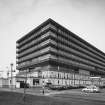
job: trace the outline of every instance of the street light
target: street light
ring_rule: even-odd
[[[6,67],[7,71],[7,77],[9,80],[9,70],[8,66]]]
[[[12,75],[13,67],[13,63],[10,64],[11,68],[11,91],[12,89],[13,83],[12,79]]]
[[[24,87],[23,100],[23,101],[25,105],[26,98],[26,94],[27,82],[27,71],[30,69],[26,69],[25,72],[25,78]]]
[[[3,78],[3,71],[0,71],[0,78]]]

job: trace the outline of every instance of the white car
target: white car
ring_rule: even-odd
[[[92,86],[87,86],[87,87],[82,89],[83,92],[92,92],[92,93],[96,92],[100,92],[100,91],[99,87],[98,87],[94,85],[90,85]]]

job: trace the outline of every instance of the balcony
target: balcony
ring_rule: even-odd
[[[67,40],[60,36],[59,37],[59,41],[64,44],[65,42],[66,46],[68,46],[66,45],[71,46],[79,50],[80,51],[84,52],[84,53],[89,55],[90,56],[96,58],[94,59],[99,59],[97,61],[101,60],[102,61],[104,62],[105,60],[104,60],[98,56],[97,56],[93,53],[92,52],[87,50],[83,47],[80,47],[79,45]],[[76,43],[77,43],[77,42],[76,41]]]
[[[19,49],[19,53],[20,52],[26,49],[31,47],[32,46],[38,45],[37,44],[42,42],[42,41],[48,37],[49,37],[49,32],[48,32],[46,33],[40,37],[36,39],[35,39],[29,43],[26,44]]]
[[[18,68],[17,66],[18,69],[25,67],[31,66],[37,64],[38,64],[47,60],[52,59],[56,59],[56,57],[51,55],[52,54],[47,54],[40,57],[36,58],[35,58],[30,61],[28,61],[18,64]]]
[[[105,58],[105,56],[97,51],[98,50],[93,49],[91,45],[90,46],[86,44],[88,44],[88,43],[84,41],[84,43],[78,39],[74,38],[73,35],[70,35],[63,31],[59,29],[58,33],[59,33],[63,36],[70,40],[71,40],[76,43],[78,44],[76,45],[83,46],[81,47],[86,48],[87,51],[91,52],[96,55],[98,55],[98,57]],[[103,60],[105,61],[104,58]],[[71,34],[73,34],[72,32]]]
[[[23,62],[23,61],[37,57],[44,54],[49,52],[50,51],[50,47],[46,47],[46,48],[40,50],[28,55],[23,57],[19,59],[19,62]]]
[[[21,46],[25,44],[31,40],[35,39],[37,39],[35,38],[40,36],[40,34],[47,32],[51,26],[54,30],[56,28],[50,24],[48,24],[42,28],[29,37],[20,43],[19,46]],[[43,36],[44,38],[44,35]]]

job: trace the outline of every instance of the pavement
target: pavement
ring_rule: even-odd
[[[43,89],[39,88],[41,89],[35,88],[27,88],[24,90],[24,88],[0,88],[0,91],[6,91],[11,92],[24,93],[25,90],[25,92],[26,94],[37,95],[41,96],[40,95],[42,96],[45,95],[45,96],[53,94],[62,93],[60,92],[54,91],[46,89],[44,89],[44,94],[43,93]]]
[[[69,96],[74,96],[75,97],[76,96],[83,97],[87,99],[89,99],[93,98],[95,100],[100,100],[105,101],[105,89],[102,89],[101,93],[85,93],[80,90],[82,89],[73,89],[69,90],[57,91],[53,90],[55,91],[52,90],[44,89],[44,95],[43,92],[42,88],[38,89],[39,88],[30,88],[32,89],[28,88],[26,89],[25,90],[25,94],[28,94],[40,96],[52,96],[50,97],[55,96],[65,96],[63,95],[67,96],[71,97]],[[11,92],[24,93],[24,89],[12,88],[13,89],[9,88],[0,88],[0,91],[7,91]]]
[[[74,93],[79,94],[82,92],[80,91],[76,91],[76,89],[70,90],[63,90],[61,91],[57,90],[59,91],[55,90],[44,89],[44,95],[43,93],[43,89],[39,88],[41,89],[35,88],[29,88],[25,89],[26,94],[39,95],[43,95],[47,96],[50,95],[63,94],[68,94],[69,93],[76,94]],[[0,88],[0,91],[7,91],[11,92],[24,93],[24,89],[20,88]]]
[[[80,92],[78,91],[69,90],[65,90],[61,91],[53,90],[44,89],[44,95],[43,93],[43,89],[39,88],[41,89],[35,88],[29,88],[25,89],[25,91],[26,94],[36,95],[40,95],[43,96],[41,95],[48,96],[59,94],[66,94],[70,93],[75,94],[73,93],[80,94]],[[0,91],[7,91],[11,92],[24,93],[24,89],[20,88],[11,88],[13,89],[9,88],[0,88]]]

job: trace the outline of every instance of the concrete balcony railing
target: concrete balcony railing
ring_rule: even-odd
[[[101,58],[105,58],[105,56],[96,50],[94,49],[96,48],[89,47],[87,42],[84,43],[78,39],[75,38],[71,35],[67,34],[67,33],[62,31],[62,29],[61,31],[60,28],[58,33],[62,34],[62,36],[64,36],[68,39],[74,41],[76,43],[78,44],[76,45],[82,46],[82,47],[87,49],[87,51],[91,52],[95,55],[101,56]],[[90,44],[90,46],[91,46],[91,45]],[[105,60],[104,59],[104,61],[105,61]]]

